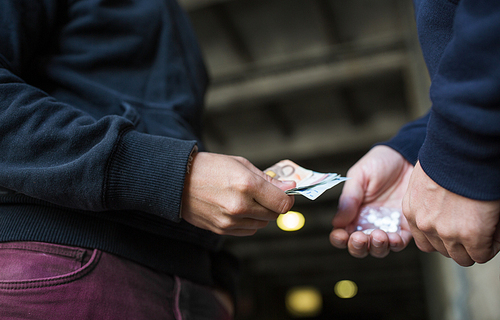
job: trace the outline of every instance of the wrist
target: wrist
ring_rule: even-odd
[[[198,147],[199,146],[195,145],[192,150],[188,158],[187,164],[186,167],[186,174],[190,174],[191,170],[191,167],[195,156],[198,151]]]

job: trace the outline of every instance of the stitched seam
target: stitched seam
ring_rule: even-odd
[[[74,258],[80,260],[82,259],[85,253],[85,249],[73,248],[69,248],[53,247],[49,245],[47,246],[42,244],[34,243],[25,244],[27,243],[5,243],[0,245],[0,249],[16,249],[30,251],[45,253],[53,254],[65,257]]]
[[[182,316],[180,308],[180,299],[181,285],[181,281],[179,277],[175,276],[175,284],[174,289],[175,287],[174,303],[174,307],[173,305],[174,311],[174,315],[176,320],[182,320],[183,317]]]
[[[5,281],[2,283],[0,283],[0,289],[5,290],[18,290],[31,289],[52,287],[72,282],[85,276],[95,269],[100,259],[101,255],[101,251],[95,249],[90,261],[80,269],[71,273],[57,277],[40,279],[21,281]]]

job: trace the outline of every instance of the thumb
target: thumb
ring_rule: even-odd
[[[276,179],[272,177],[269,174],[259,171],[258,174],[271,183],[275,186],[279,188],[283,191],[285,191],[296,187],[296,183],[295,181],[287,180],[284,181]]]
[[[283,181],[272,178],[271,178],[270,182],[275,186],[279,188],[284,191],[291,189],[296,187],[296,182],[294,181]]]
[[[335,228],[342,228],[346,227],[356,219],[359,213],[359,210],[364,199],[364,190],[361,183],[357,177],[352,177],[352,179],[346,181],[339,199],[339,203],[337,212],[333,218],[332,223]]]

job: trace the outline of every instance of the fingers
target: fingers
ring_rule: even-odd
[[[411,209],[411,188],[406,193],[403,198],[402,207],[403,213],[405,217],[406,222],[415,241],[415,243],[420,250],[424,252],[432,252],[437,250],[434,247],[429,241],[423,232],[417,227],[416,219]]]
[[[215,230],[215,233],[222,235],[241,236],[245,236],[254,235],[258,230],[263,228],[267,226],[269,222],[260,220],[250,219],[242,219],[233,224],[229,223],[228,225],[224,225],[220,228]]]
[[[412,233],[406,230],[401,230],[399,234],[395,233],[388,233],[390,250],[394,252],[398,252],[402,250],[407,247],[407,246],[410,242],[412,238]]]
[[[348,233],[345,229],[333,229],[329,238],[331,244],[338,249],[343,249],[347,248],[351,255],[358,258],[363,258],[369,255],[378,258],[384,258],[392,251],[397,252],[403,250],[411,240],[411,233],[407,231],[402,231],[401,234],[393,233],[387,233],[381,230],[374,230],[371,235],[367,235],[359,231],[355,232],[350,235]]]
[[[338,228],[334,228],[330,234],[329,239],[331,244],[335,247],[340,249],[344,249],[347,248],[347,244],[349,239],[349,235],[347,231],[343,229]]]
[[[235,160],[239,162],[243,165],[250,171],[284,191],[294,188],[297,184],[293,181],[283,181],[276,179],[273,178],[263,172],[254,166],[250,161],[245,158],[237,156],[232,156]]]
[[[443,242],[443,246],[445,249],[449,257],[450,257],[461,266],[466,267],[473,265],[475,262],[470,256],[469,254],[463,245],[458,243],[455,243],[451,246]]]
[[[243,236],[247,236],[255,234],[258,230],[267,226],[269,221],[258,220],[254,219],[240,218],[229,215],[222,215],[216,218],[208,215],[204,216],[198,215],[189,222],[200,228],[208,230],[220,235]]]
[[[283,192],[283,190],[277,187],[273,184],[264,179],[263,179],[251,192],[254,196],[254,200],[260,205],[265,208],[269,210],[271,214],[275,213],[282,214],[286,213],[291,209],[294,204],[294,196],[289,196]]]
[[[290,210],[294,203],[294,197],[286,195],[283,191],[296,187],[296,183],[292,181],[281,181],[270,177],[257,168],[248,160],[242,157],[234,156],[233,158],[247,168],[252,173],[256,176],[255,178],[257,182],[254,187],[251,182],[247,185],[244,184],[242,192],[246,192],[254,195],[255,201],[262,206],[275,213],[284,214]]]
[[[348,244],[348,250],[349,252],[353,257],[362,258],[366,257],[369,253],[369,247],[370,237],[362,232],[358,231],[353,233],[352,233],[349,239]]]
[[[377,258],[382,258],[388,255],[391,251],[390,247],[388,234],[381,230],[374,230],[370,236],[370,248],[369,246],[370,255]]]

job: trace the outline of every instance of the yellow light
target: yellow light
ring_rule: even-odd
[[[323,300],[320,292],[317,288],[311,287],[296,287],[291,289],[287,292],[286,299],[286,306],[289,313],[294,316],[299,317],[313,317],[318,315],[321,313]]]
[[[302,228],[303,227],[305,223],[305,219],[303,215],[299,212],[294,211],[290,211],[285,214],[280,215],[277,220],[277,224],[279,228],[285,231],[296,231]]]
[[[335,294],[339,297],[345,299],[353,298],[357,293],[358,289],[356,283],[352,281],[348,280],[344,280],[337,282],[334,288]]]

